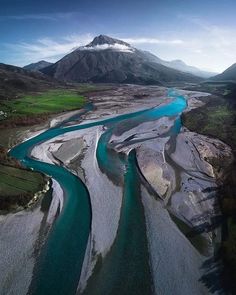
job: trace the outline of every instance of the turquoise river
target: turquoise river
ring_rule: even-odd
[[[10,155],[20,160],[25,167],[30,168],[50,176],[57,181],[63,189],[64,197],[64,204],[50,231],[38,257],[30,289],[30,294],[43,295],[69,295],[76,294],[91,226],[92,216],[89,192],[82,181],[63,167],[42,162],[30,157],[31,150],[36,145],[65,133],[101,125],[106,126],[106,130],[99,139],[96,154],[99,167],[109,178],[122,180],[124,191],[119,225],[116,239],[110,251],[101,264],[96,266],[94,273],[88,282],[88,287],[83,294],[152,294],[152,280],[150,267],[146,233],[144,211],[141,200],[139,174],[136,163],[135,150],[131,151],[127,157],[118,155],[108,149],[109,140],[121,122],[132,122],[132,126],[149,121],[153,121],[165,116],[171,117],[176,115],[176,120],[171,132],[176,135],[181,127],[180,115],[186,107],[186,100],[173,89],[168,91],[168,96],[173,99],[167,104],[157,107],[132,113],[120,115],[115,117],[94,122],[81,124],[69,127],[61,124],[42,133],[16,146],[10,151]]]

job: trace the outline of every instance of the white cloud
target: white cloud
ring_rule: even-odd
[[[131,44],[155,44],[172,45],[179,45],[184,43],[184,41],[180,39],[169,40],[154,38],[125,38],[121,40]]]
[[[27,20],[44,20],[55,21],[63,19],[68,19],[72,17],[75,13],[73,12],[67,12],[63,13],[46,13],[32,14],[14,15],[10,15],[0,16],[0,21],[11,20],[20,20],[18,21]]]
[[[180,15],[179,18],[184,19],[189,25],[184,33],[183,55],[188,57],[187,62],[195,63],[196,66],[203,68],[208,68],[212,70],[221,72],[231,65],[236,62],[236,27],[226,27],[219,24],[212,24],[197,17],[195,17]]]
[[[103,50],[110,49],[122,52],[129,52],[131,53],[135,50],[132,47],[121,44],[116,43],[114,44],[105,44],[93,46],[85,47],[79,47],[78,50],[95,50],[95,51],[99,50]]]
[[[39,39],[37,41],[30,43],[24,42],[13,44],[5,44],[5,48],[9,49],[13,52],[15,57],[14,64],[21,66],[29,63],[36,62],[42,59],[53,62],[57,61],[57,60],[70,52],[74,49],[85,44],[89,43],[93,37],[90,34],[80,35],[79,36],[73,35],[64,37],[57,41],[48,37]]]

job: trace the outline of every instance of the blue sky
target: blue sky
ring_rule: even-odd
[[[1,5],[0,16],[0,62],[18,65],[23,65],[43,59],[50,61],[56,61],[74,48],[89,43],[95,35],[104,34],[118,38],[124,39],[137,48],[148,50],[160,57],[167,60],[181,59],[187,63],[201,68],[219,72],[236,62],[236,20],[235,16],[236,2],[232,0],[217,1],[207,0],[202,1],[184,0],[149,0],[143,1],[126,0],[115,1],[101,0],[97,1],[87,0],[82,1],[70,0],[43,0],[39,1],[25,0],[0,0]]]

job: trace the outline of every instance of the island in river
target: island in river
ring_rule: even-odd
[[[181,115],[205,104],[200,98],[209,96],[209,94],[195,91],[177,90],[154,86],[123,85],[97,92],[90,92],[87,96],[90,104],[85,106],[83,110],[58,115],[50,120],[50,126],[44,126],[22,132],[21,137],[23,142],[12,149],[9,154],[20,161],[22,165],[51,177],[51,196],[37,198],[27,210],[1,215],[0,225],[1,251],[0,267],[1,271],[0,280],[1,291],[5,294],[105,294],[208,294],[213,291],[222,292],[224,286],[220,282],[219,277],[212,279],[215,273],[220,275],[221,261],[215,262],[215,257],[221,244],[221,212],[218,200],[218,190],[228,165],[234,161],[231,148],[222,141],[189,130],[181,124]],[[226,164],[221,167],[214,164],[220,161]]]

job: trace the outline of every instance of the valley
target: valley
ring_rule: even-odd
[[[1,217],[1,254],[9,246],[9,242],[15,244],[8,255],[2,258],[0,282],[3,290],[25,294],[28,290],[34,294],[76,294],[103,294],[107,292],[119,294],[129,290],[129,294],[173,293],[180,294],[209,294],[209,288],[215,288],[220,292],[224,286],[208,278],[208,261],[212,260],[221,243],[220,209],[217,197],[217,189],[226,168],[219,169],[215,164],[220,159],[227,166],[233,161],[231,148],[219,140],[207,137],[191,131],[181,125],[180,116],[182,112],[192,111],[204,103],[199,98],[207,98],[210,94],[192,91],[168,89],[164,87],[128,85],[114,86],[110,89],[87,93],[87,98],[94,108],[57,116],[51,121],[50,128],[46,127],[21,134],[27,140],[11,150],[10,155],[22,161],[23,165],[53,177],[51,196],[45,206],[45,198],[40,198],[27,210]],[[21,254],[16,250],[22,243],[19,233],[22,239],[28,237]],[[10,268],[6,267],[6,260],[16,259]],[[213,271],[218,272],[221,265],[215,265]],[[31,226],[26,226],[30,218]],[[169,272],[170,262],[173,272]],[[168,284],[171,279],[176,284]],[[180,274],[179,268],[184,269]]]
[[[164,60],[145,50],[138,49],[128,42],[98,34],[88,45],[77,46],[53,63],[41,60],[22,67],[0,64],[0,277],[0,294],[23,295],[76,295],[161,294],[168,295],[233,294],[235,289],[236,267],[235,245],[236,241],[235,162],[236,132],[235,85],[235,64],[220,74],[205,71],[189,65],[181,60]]]

